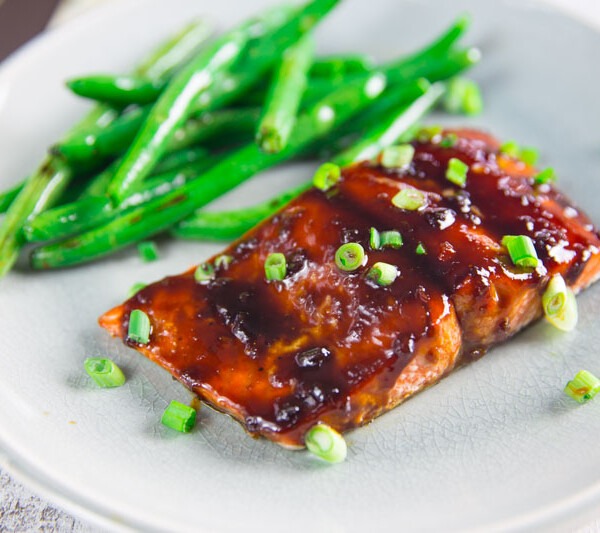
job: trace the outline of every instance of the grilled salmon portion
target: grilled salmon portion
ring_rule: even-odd
[[[238,419],[251,434],[264,436],[287,447],[303,447],[306,430],[321,421],[341,431],[362,425],[427,386],[434,384],[458,365],[483,354],[493,344],[504,340],[542,314],[541,296],[552,274],[561,273],[570,286],[578,291],[593,282],[600,274],[600,238],[589,220],[549,184],[534,185],[535,169],[498,153],[498,142],[484,133],[460,130],[455,143],[440,143],[440,138],[415,143],[415,156],[409,168],[391,171],[372,161],[346,168],[340,181],[330,191],[309,190],[233,244],[209,262],[216,269],[213,279],[197,283],[193,270],[154,283],[100,318],[100,325],[167,370],[204,401]],[[507,235],[530,235],[542,262],[536,269],[515,267],[500,241]],[[335,263],[335,251],[346,242],[360,243],[366,251],[365,265],[351,272],[342,271]],[[152,321],[150,343],[142,345],[127,338],[129,315],[134,308],[144,311]],[[419,188],[427,200],[421,209],[410,211],[396,207],[391,200],[402,188]],[[370,249],[370,229],[400,231],[404,244],[398,248]],[[268,281],[265,277],[264,260],[274,251],[285,255],[288,267],[283,281]],[[400,274],[390,286],[379,286],[366,274],[377,261],[394,265]],[[470,166],[465,187],[460,187],[445,179],[449,159],[458,158]],[[426,253],[415,252],[419,243]]]

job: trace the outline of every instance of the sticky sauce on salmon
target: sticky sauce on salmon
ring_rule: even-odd
[[[507,338],[542,314],[541,296],[550,276],[560,272],[576,291],[594,281],[600,272],[600,238],[588,219],[551,185],[536,186],[533,182],[534,169],[498,153],[497,141],[478,132],[458,131],[458,143],[445,148],[434,142],[415,142],[415,157],[409,169],[390,170],[370,161],[346,168],[338,185],[329,191],[309,190],[221,253],[231,257],[230,263],[218,263],[214,280],[197,283],[192,270],[154,283],[99,319],[102,326],[166,369],[203,400],[238,419],[251,434],[264,436],[286,446],[302,446],[305,431],[320,420],[341,431],[362,425],[448,374],[457,365],[482,355],[490,346]],[[504,234],[530,235],[543,265],[534,270],[515,267],[500,242]],[[339,245],[358,241],[367,252],[366,265],[353,272],[340,271],[333,257]],[[128,317],[133,308],[147,312],[153,327],[149,345],[140,345],[127,340]],[[414,212],[398,209],[390,200],[403,187],[415,187],[426,193],[427,206]],[[400,231],[404,242],[400,248],[369,249],[369,229]],[[263,261],[273,251],[285,254],[289,270],[283,281],[266,281]],[[380,287],[366,276],[374,262],[395,264],[400,274],[389,287]],[[464,189],[451,183],[444,176],[451,157],[463,160],[470,168]],[[419,243],[427,253],[416,254]]]

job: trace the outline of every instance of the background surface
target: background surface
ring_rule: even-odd
[[[9,475],[4,472],[0,471],[0,531],[61,531],[91,532],[96,530],[92,528],[40,498],[23,486],[11,479]],[[77,16],[92,9],[97,5],[121,0],[64,0],[50,22],[50,28],[55,28],[69,21],[76,20]],[[546,2],[562,7],[580,19],[600,26],[600,3],[596,0],[545,0]],[[593,523],[582,526],[577,533],[595,533],[600,532],[600,519]],[[597,513],[600,517],[600,508]]]

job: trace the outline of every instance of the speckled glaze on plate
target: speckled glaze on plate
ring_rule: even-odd
[[[541,322],[368,426],[348,434],[349,456],[346,463],[332,467],[317,462],[305,453],[286,451],[269,442],[251,439],[228,417],[203,408],[197,429],[190,435],[175,434],[160,425],[160,413],[171,399],[189,401],[189,394],[164,372],[96,327],[97,315],[121,301],[130,285],[181,271],[217,251],[220,246],[161,241],[161,261],[144,265],[132,250],[85,268],[33,275],[20,270],[7,277],[0,285],[0,459],[2,464],[75,513],[105,528],[218,532],[422,530],[560,529],[581,523],[600,505],[600,449],[594,445],[600,435],[600,402],[577,406],[561,393],[565,382],[581,367],[600,374],[596,350],[599,340],[600,286],[579,296],[580,325],[574,334],[560,334]],[[561,189],[600,223],[600,181],[595,177],[600,164],[600,109],[596,102],[600,73],[595,67],[600,49],[600,34],[563,14],[527,1],[429,0],[414,1],[348,0],[318,31],[322,51],[365,50],[384,60],[425,43],[460,12],[471,11],[475,23],[467,41],[481,45],[485,58],[473,74],[483,85],[487,101],[485,113],[476,119],[442,118],[448,124],[476,126],[542,149],[544,164],[557,168]],[[65,77],[88,71],[125,71],[141,52],[192,15],[206,14],[227,25],[272,2],[159,0],[116,3],[38,40],[0,68],[0,184],[7,185],[27,174],[51,141],[60,135],[86,107],[60,87]],[[245,205],[308,177],[313,167],[297,164],[268,172],[219,201],[218,207]],[[81,363],[87,355],[112,354],[130,377],[126,387],[99,391],[85,377]]]

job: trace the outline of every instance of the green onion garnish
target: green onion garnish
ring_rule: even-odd
[[[391,200],[393,205],[399,208],[412,211],[418,210],[426,204],[425,194],[421,191],[413,188],[404,188],[397,193]]]
[[[403,240],[401,234],[397,231],[391,230],[393,231],[385,231],[380,234],[381,246],[383,248],[387,247],[396,249],[401,247],[403,244]]]
[[[287,263],[284,254],[280,253],[272,253],[267,256],[264,265],[266,279],[270,281],[277,280],[282,280],[285,278],[287,271]]]
[[[430,142],[434,142],[438,141],[441,136],[443,132],[443,128],[439,125],[429,126],[423,127],[417,132],[416,137],[418,141],[423,143]]]
[[[539,157],[539,153],[537,149],[530,147],[521,147],[515,140],[509,140],[501,145],[500,150],[501,153],[515,159],[519,159],[528,165],[532,166],[536,164]]]
[[[309,429],[305,436],[305,443],[308,450],[316,456],[330,463],[339,463],[344,461],[347,455],[347,446],[345,440],[342,435],[326,424],[319,423]]]
[[[449,113],[458,114],[463,113],[469,115],[475,115],[480,113],[483,109],[483,101],[480,89],[477,83],[472,80],[464,78],[458,77],[452,79],[448,84],[448,89],[444,98],[443,106]]]
[[[191,431],[195,424],[197,415],[196,410],[189,406],[173,400],[164,412],[161,419],[162,424],[170,428],[180,432],[187,433]]]
[[[554,326],[563,331],[571,331],[575,328],[578,318],[578,311],[576,299],[574,293],[566,284],[563,278],[560,274],[556,274],[551,278],[543,295],[542,299],[542,303],[546,319]]]
[[[373,228],[370,228],[370,238],[369,242],[371,250],[376,250],[381,248],[381,239],[380,234],[377,229]]]
[[[564,390],[566,394],[575,400],[580,403],[584,403],[592,399],[600,390],[600,379],[588,371],[584,370],[580,370],[572,380],[568,382]]]
[[[344,244],[338,248],[335,254],[335,262],[338,267],[339,268],[344,271],[353,271],[359,268],[365,263],[366,257],[364,249],[359,243],[352,242]]]
[[[397,267],[388,263],[382,262],[377,262],[371,268],[368,273],[367,277],[372,280],[376,283],[381,286],[388,286],[392,284],[398,276],[399,274]]]
[[[226,270],[229,266],[233,260],[233,256],[224,254],[220,255],[215,258],[214,263],[215,268],[222,268]]]
[[[508,235],[503,237],[502,241],[502,245],[506,247],[512,261],[516,266],[536,268],[539,264],[539,260],[537,254],[534,244],[531,238],[523,235],[517,236],[512,236]]]
[[[327,191],[339,181],[341,177],[341,168],[337,165],[333,163],[325,163],[320,166],[315,173],[313,179],[313,185],[317,188],[323,191]]]
[[[413,146],[408,144],[399,145],[386,147],[381,154],[381,165],[386,168],[393,169],[405,169],[410,166],[414,156],[415,150]]]
[[[147,241],[138,243],[138,251],[142,261],[147,262],[151,262],[157,260],[159,256],[157,247],[155,243],[151,241]]]
[[[556,174],[553,168],[550,167],[543,170],[537,175],[534,178],[534,183],[538,185],[556,181]]]
[[[130,298],[137,294],[140,290],[144,289],[147,285],[147,284],[141,282],[137,282],[129,289],[128,294],[128,298]]]
[[[200,283],[212,280],[215,276],[215,270],[213,266],[209,263],[205,263],[198,265],[194,273],[194,277],[196,281]]]
[[[520,145],[514,140],[510,140],[503,143],[500,147],[500,152],[503,154],[516,159],[519,158],[521,151]]]
[[[151,330],[151,325],[150,320],[147,314],[139,309],[136,309],[130,312],[128,332],[127,338],[140,344],[148,344]]]
[[[426,255],[426,250],[422,243],[419,243],[417,246],[415,251],[417,255]]]
[[[539,157],[539,152],[537,149],[530,147],[523,147],[520,151],[520,159],[529,166],[533,166],[537,164]]]
[[[440,143],[440,146],[444,148],[450,148],[454,147],[457,143],[458,141],[458,137],[457,135],[453,133],[449,133],[443,137]]]
[[[466,186],[467,174],[470,167],[462,161],[456,158],[451,158],[448,163],[448,166],[446,172],[446,179],[456,185],[462,187]]]
[[[90,357],[85,360],[84,365],[85,370],[98,386],[105,388],[110,388],[122,386],[125,383],[126,379],[122,371],[110,358]]]

